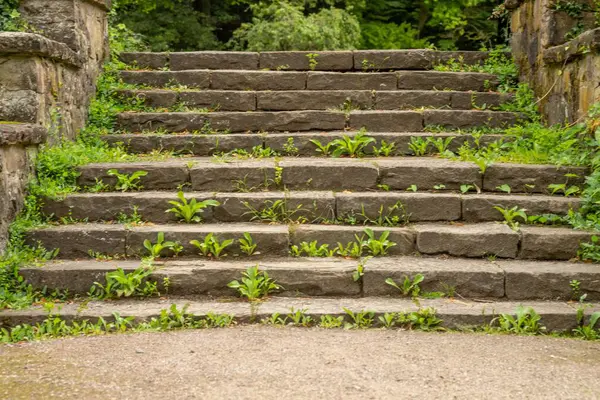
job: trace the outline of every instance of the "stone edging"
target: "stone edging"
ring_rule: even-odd
[[[76,67],[82,67],[83,63],[79,55],[72,50],[65,44],[52,40],[38,34],[18,32],[2,32],[0,35],[0,54],[34,55],[52,59],[65,64]]]
[[[45,142],[47,137],[47,130],[40,125],[13,123],[0,123],[0,146],[21,145],[36,145]]]
[[[600,28],[586,31],[573,40],[560,45],[549,48],[544,51],[543,58],[545,63],[552,64],[568,62],[576,58],[589,53],[600,53]]]

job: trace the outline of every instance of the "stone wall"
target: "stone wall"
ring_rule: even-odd
[[[74,139],[77,133],[85,124],[89,102],[95,91],[95,83],[104,62],[109,53],[107,14],[110,7],[110,0],[21,0],[20,11],[34,33],[0,32],[0,249],[4,247],[7,239],[7,228],[22,206],[26,184],[32,174],[38,146],[48,140],[55,140],[60,137]]]
[[[596,27],[595,14],[590,11],[585,11],[576,16],[571,16],[565,12],[555,10],[556,0],[509,0],[504,4],[512,13],[511,25],[513,54],[520,69],[521,81],[530,83],[539,98],[542,114],[549,124],[578,121],[586,116],[591,105],[600,101],[600,29]],[[576,0],[589,10],[593,8],[593,0]],[[586,31],[575,38],[570,38],[578,27]]]

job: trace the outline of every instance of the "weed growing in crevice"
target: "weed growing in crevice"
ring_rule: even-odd
[[[247,269],[242,275],[241,281],[235,280],[229,283],[227,287],[237,290],[240,296],[245,298],[250,301],[257,301],[262,299],[274,292],[283,289],[283,287],[277,284],[274,280],[270,278],[268,273],[259,269],[258,265],[256,265]]]

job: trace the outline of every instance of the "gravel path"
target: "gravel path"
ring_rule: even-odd
[[[0,345],[0,399],[58,398],[65,399],[378,399],[418,398],[427,399],[474,399],[478,398],[511,399],[600,399],[600,343],[565,339],[448,333],[444,334],[379,330],[357,331],[281,328],[247,326],[230,329],[117,335],[100,337],[86,337],[11,346]]]

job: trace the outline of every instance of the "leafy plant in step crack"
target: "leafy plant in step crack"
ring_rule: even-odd
[[[334,250],[335,254],[347,258],[358,258],[362,257],[364,250],[364,246],[362,242],[357,240],[350,242],[345,245],[340,242],[337,243],[337,247]]]
[[[243,233],[243,238],[239,239],[240,245],[240,250],[245,254],[249,256],[260,254],[261,253],[256,252],[257,246],[257,245],[253,240],[252,236],[247,232]]]
[[[466,194],[472,190],[474,190],[478,193],[481,193],[481,188],[474,184],[464,184],[460,186],[460,190],[462,194]]]
[[[407,329],[413,330],[432,331],[437,331],[442,330],[440,325],[444,322],[437,316],[437,312],[434,308],[429,307],[425,308],[420,308],[419,310],[411,312],[398,314],[396,324]]]
[[[405,297],[418,297],[421,292],[420,283],[422,283],[425,278],[423,274],[417,274],[412,280],[406,275],[401,286],[396,283],[392,278],[387,278],[385,283],[399,290],[400,294]]]
[[[581,260],[586,261],[591,261],[596,263],[600,263],[600,236],[594,235],[590,238],[590,242],[581,242],[580,247],[578,251],[578,256]]]
[[[311,242],[302,242],[298,245],[291,246],[290,252],[292,256],[297,257],[305,256],[310,257],[331,257],[335,254],[335,250],[330,250],[328,244],[324,244],[319,246],[317,241],[313,241]]]
[[[312,71],[315,71],[318,65],[318,63],[317,59],[319,56],[319,54],[315,53],[310,53],[305,56],[308,58],[309,65],[309,69]]]
[[[444,154],[447,150],[448,152],[449,147],[455,138],[455,137],[440,138],[436,138],[428,137],[427,141],[433,145],[439,154]]]
[[[577,280],[572,280],[568,283],[571,289],[571,300],[576,300],[580,299],[581,295],[581,282]]]
[[[319,324],[318,323],[319,328],[328,329],[332,329],[341,328],[344,324],[344,317],[342,316],[335,317],[335,316],[328,315],[325,315],[321,316]]]
[[[415,184],[411,185],[405,190],[408,191],[417,192],[418,190],[418,189],[417,185],[413,185]]]
[[[512,189],[511,189],[510,185],[506,184],[502,184],[502,185],[496,187],[496,189],[497,189],[508,194],[511,194]]]
[[[365,211],[364,205],[361,206],[362,210],[358,215],[363,221],[364,225],[373,225],[381,227],[392,227],[409,224],[410,214],[408,214],[404,205],[401,201],[398,201],[394,204],[387,207],[381,205],[375,218],[371,218]]]
[[[515,311],[515,315],[509,314],[502,314],[493,321],[498,323],[500,332],[503,332],[517,334],[523,334],[536,335],[543,332],[547,329],[540,325],[541,316],[531,307],[518,306]]]
[[[582,312],[578,317],[578,322],[579,326],[573,330],[573,334],[577,337],[579,337],[585,340],[596,340],[600,339],[600,327],[596,330],[596,326],[600,320],[600,312],[594,312],[590,317],[588,324],[584,324],[585,315]]]
[[[332,157],[340,157],[344,156],[355,157],[360,157],[364,156],[364,148],[371,143],[375,142],[374,138],[366,136],[365,131],[361,130],[353,137],[345,135],[340,139],[333,140],[331,145],[335,148],[332,153]]]
[[[389,143],[384,140],[381,140],[380,145],[380,147],[374,146],[373,148],[373,152],[376,157],[390,157],[396,148],[396,144],[395,142],[391,142]]]
[[[272,223],[304,223],[308,222],[307,217],[297,215],[303,211],[303,205],[300,204],[293,209],[289,208],[287,199],[282,200],[277,200],[273,201],[269,200],[265,201],[262,209],[256,209],[248,202],[244,201],[242,203],[249,211],[243,214],[246,215],[252,215],[251,221],[258,221]]]
[[[119,173],[117,169],[111,169],[106,173],[110,176],[116,176],[117,182],[114,189],[124,192],[131,191],[135,191],[143,189],[143,187],[141,184],[141,178],[149,174],[145,171],[137,171],[130,174],[123,174]]]
[[[193,240],[188,242],[199,249],[202,255],[206,257],[210,257],[218,259],[226,255],[224,252],[226,248],[230,246],[234,243],[234,239],[228,239],[221,242],[215,237],[214,233],[209,233],[201,241],[197,240]]]
[[[292,307],[287,315],[287,317],[291,322],[292,325],[299,327],[310,327],[314,322],[313,318],[307,314],[308,310],[307,308],[301,309],[296,309]]]
[[[352,276],[354,281],[357,282],[361,281],[364,275],[367,262],[372,258],[370,257],[365,257],[364,259],[360,260],[359,264],[357,266],[356,270],[354,271]]]
[[[372,256],[383,256],[387,255],[390,248],[395,246],[398,244],[389,240],[388,240],[390,233],[389,231],[384,231],[378,239],[373,231],[373,230],[367,228],[363,231],[367,235],[367,239],[363,241],[364,245],[369,251]]]
[[[119,268],[116,271],[105,273],[105,285],[95,281],[88,294],[91,297],[103,300],[116,298],[137,296],[138,297],[148,297],[158,295],[157,282],[153,282],[148,279],[154,271],[154,269],[142,266],[127,274],[123,269]]]
[[[279,313],[275,312],[271,316],[264,318],[259,322],[264,325],[269,325],[281,327],[286,326],[288,323],[288,318],[287,316],[283,316]]]
[[[144,248],[148,251],[151,258],[154,259],[160,258],[162,253],[166,250],[170,250],[172,251],[176,250],[178,246],[178,242],[169,241],[165,241],[164,233],[160,231],[157,235],[157,242],[153,244],[150,240],[146,239],[143,243]]]
[[[518,220],[520,218],[524,223],[528,223],[528,218],[525,209],[520,208],[516,206],[509,209],[507,208],[503,208],[499,206],[494,206],[493,208],[500,212],[504,219],[504,223],[510,227],[513,231],[518,231],[520,224]]]
[[[235,280],[229,283],[227,287],[237,290],[240,296],[247,298],[250,301],[257,301],[267,296],[272,292],[283,289],[283,287],[279,285],[272,279],[271,279],[266,271],[261,271],[257,265],[247,269],[242,275],[241,281]]]
[[[423,156],[427,153],[429,145],[429,140],[425,139],[421,137],[411,137],[411,139],[409,143],[409,148],[413,153],[416,156]]]
[[[578,195],[581,191],[580,187],[579,187],[575,185],[567,186],[567,184],[551,184],[547,186],[553,196],[554,195],[558,193],[558,194],[562,194],[566,197],[574,196]]]
[[[319,140],[313,139],[309,141],[314,144],[317,148],[316,147],[316,152],[319,153],[324,156],[330,156],[333,150],[333,143],[331,142],[325,143],[327,144],[322,144]]]
[[[173,213],[178,219],[187,223],[199,223],[203,220],[199,214],[202,214],[207,207],[217,207],[221,205],[221,203],[215,200],[210,199],[202,201],[197,201],[195,198],[188,201],[185,196],[183,191],[179,191],[177,195],[179,201],[169,201],[168,203],[174,207],[164,211],[167,213]]]
[[[343,309],[349,319],[349,322],[346,322],[344,326],[345,329],[365,329],[369,328],[373,325],[375,313],[371,311],[364,311],[354,312],[344,307]]]

